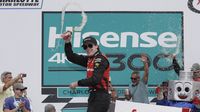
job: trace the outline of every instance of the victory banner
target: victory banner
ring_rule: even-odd
[[[172,64],[172,56],[175,54],[179,64],[182,68],[184,63],[183,60],[183,12],[134,12],[130,11],[126,12],[118,12],[85,12],[87,15],[87,22],[82,31],[74,31],[72,37],[72,44],[74,52],[85,55],[83,48],[81,47],[83,38],[91,35],[97,39],[100,49],[108,58],[110,63],[111,69],[110,75],[112,84],[117,90],[119,95],[123,95],[124,88],[128,88],[128,84],[131,83],[130,77],[132,72],[138,70],[142,76],[143,74],[143,62],[140,60],[141,54],[145,54],[149,61],[149,79],[148,83],[149,89],[149,96],[155,96],[155,92],[154,87],[162,83],[162,81],[177,79],[178,75],[174,72]],[[60,36],[61,24],[61,12],[42,12],[42,90],[43,94],[52,94],[52,90],[57,98],[86,97],[88,94],[87,88],[82,87],[78,88],[74,91],[70,90],[68,87],[70,83],[86,77],[86,69],[70,62],[66,59],[64,51],[64,42]],[[65,17],[63,29],[65,31],[72,29],[81,22],[81,12],[71,12],[65,12]]]

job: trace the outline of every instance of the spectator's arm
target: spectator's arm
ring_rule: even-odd
[[[4,84],[0,84],[0,93],[2,93],[3,92]]]
[[[148,82],[149,71],[149,67],[147,59],[148,58],[144,55],[142,55],[142,60],[144,64],[144,74],[143,79],[142,79],[145,84],[149,83]]]
[[[8,82],[4,84],[6,85],[3,86],[3,91],[7,90],[7,89],[15,83],[21,78],[23,78],[22,75],[22,73],[20,73],[20,74]]]

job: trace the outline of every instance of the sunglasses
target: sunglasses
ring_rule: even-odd
[[[25,90],[26,89],[22,89],[16,88],[16,90],[20,90],[21,92]]]
[[[137,80],[137,78],[132,78],[132,77],[129,79],[133,80]]]
[[[85,51],[87,48],[92,48],[93,46],[93,44],[86,44],[88,45],[84,44],[82,46]]]

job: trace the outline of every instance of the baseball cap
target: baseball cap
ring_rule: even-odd
[[[83,44],[90,43],[95,44],[93,45],[97,45],[97,42],[95,38],[91,36],[87,37],[83,39]]]
[[[24,87],[22,83],[15,83],[13,86],[14,91],[15,90],[17,89],[24,90],[28,88],[26,87]]]
[[[191,71],[193,71],[200,70],[200,65],[198,63],[194,63],[192,66]]]

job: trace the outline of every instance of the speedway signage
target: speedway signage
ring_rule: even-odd
[[[40,9],[42,8],[43,0],[0,0],[0,9]]]

